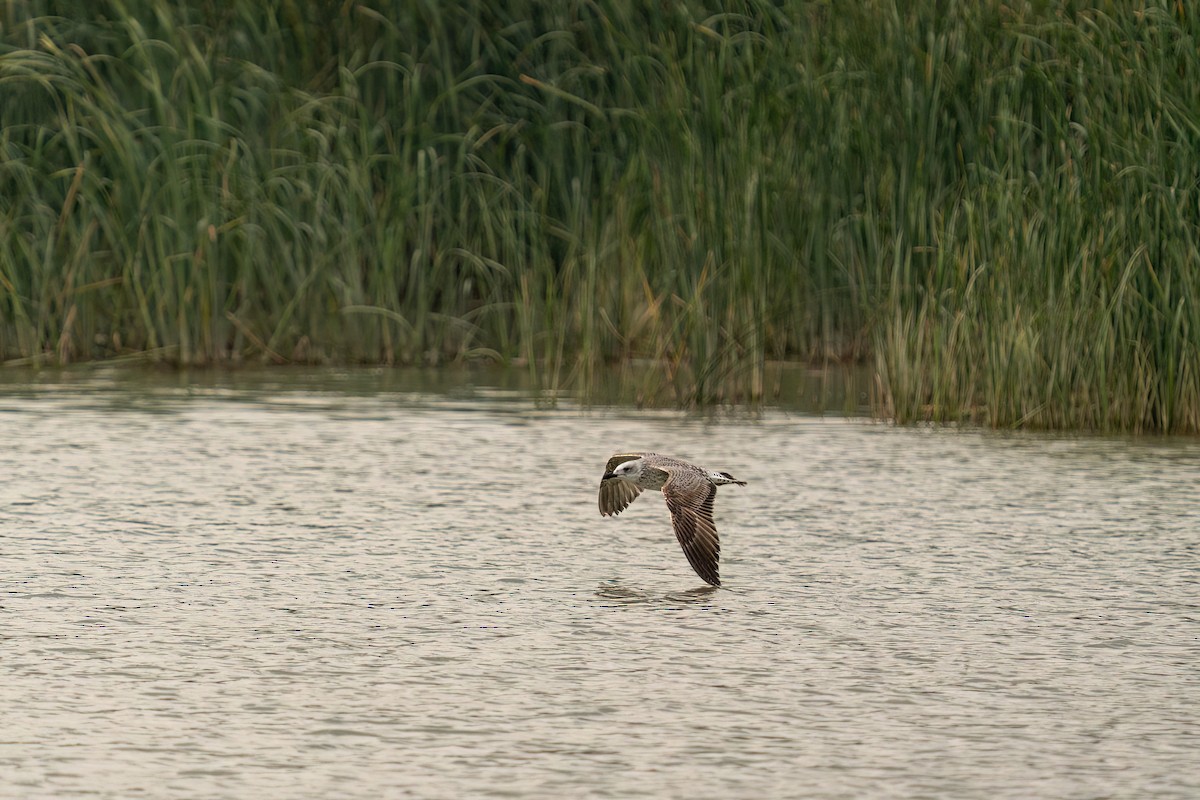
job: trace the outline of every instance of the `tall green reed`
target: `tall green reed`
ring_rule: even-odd
[[[714,11],[703,4],[567,3],[246,2],[181,4],[133,0],[120,3],[25,2],[6,5],[0,43],[0,359],[25,364],[140,355],[182,364],[244,361],[418,363],[492,359],[520,365],[541,385],[593,388],[611,364],[658,363],[660,370],[628,369],[641,401],[692,404],[751,401],[767,396],[766,360],[875,363],[879,412],[901,420],[975,421],[989,425],[1199,431],[1197,279],[1197,18],[1176,4],[916,3],[739,2]]]

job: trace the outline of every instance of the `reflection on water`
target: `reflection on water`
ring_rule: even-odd
[[[571,398],[567,390],[553,388],[552,376],[533,371],[482,365],[434,368],[366,368],[334,369],[297,367],[262,369],[175,371],[107,366],[101,363],[64,369],[48,369],[32,372],[0,369],[0,390],[25,394],[69,385],[75,392],[110,387],[116,382],[129,391],[126,399],[151,407],[157,398],[173,399],[177,394],[250,395],[261,398],[304,392],[362,395],[402,393],[412,401],[423,395],[439,402],[515,398],[544,407],[554,405],[560,397]],[[763,400],[794,411],[868,414],[874,373],[862,368],[829,369],[808,367],[788,362],[768,362],[764,367]],[[634,363],[589,378],[585,405],[680,408],[690,406],[689,395],[672,391],[660,364]]]
[[[522,391],[462,377],[414,384],[412,373],[272,372],[261,377],[160,375],[126,386],[119,372],[88,379],[4,374],[0,394],[0,720],[0,796],[459,797],[1193,797],[1200,793],[1197,560],[1200,550],[1200,446],[1188,440],[1034,436],[910,429],[781,411],[706,419],[667,412],[538,405]],[[607,456],[637,447],[720,464],[750,484],[717,500],[726,589],[703,586],[678,550],[661,497],[649,492],[615,521],[598,516],[595,491]]]
[[[659,606],[673,604],[698,604],[712,601],[718,589],[712,586],[704,586],[686,590],[668,592],[659,596],[643,590],[615,585],[603,585],[596,591],[596,596],[602,600],[624,605],[643,604]]]

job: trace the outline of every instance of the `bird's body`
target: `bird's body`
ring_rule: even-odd
[[[691,566],[702,579],[714,586],[720,586],[719,565],[720,544],[713,518],[713,505],[718,485],[731,484],[746,485],[727,473],[703,468],[679,459],[654,453],[626,453],[612,456],[607,463],[599,492],[599,509],[603,516],[619,515],[644,490],[661,490],[668,506],[677,538]]]

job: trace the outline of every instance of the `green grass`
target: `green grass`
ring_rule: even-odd
[[[616,366],[653,362],[660,370],[629,369],[641,402],[691,405],[769,399],[768,361],[875,364],[877,413],[902,421],[965,421],[994,426],[1200,432],[1200,20],[1175,0],[1142,3],[742,2],[733,4],[601,2],[196,2],[25,2],[0,9],[0,362],[29,364],[135,357],[177,363],[441,363],[487,359],[519,365],[539,384],[592,393]]]

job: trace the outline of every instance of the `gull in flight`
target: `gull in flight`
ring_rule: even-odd
[[[654,453],[625,453],[612,456],[607,463],[599,488],[599,510],[603,516],[613,516],[624,510],[645,490],[661,490],[670,513],[675,534],[691,566],[704,581],[713,586],[720,586],[718,567],[720,544],[713,518],[713,506],[718,486],[730,483],[745,486],[746,482],[734,479],[729,473],[706,469],[679,459]]]

